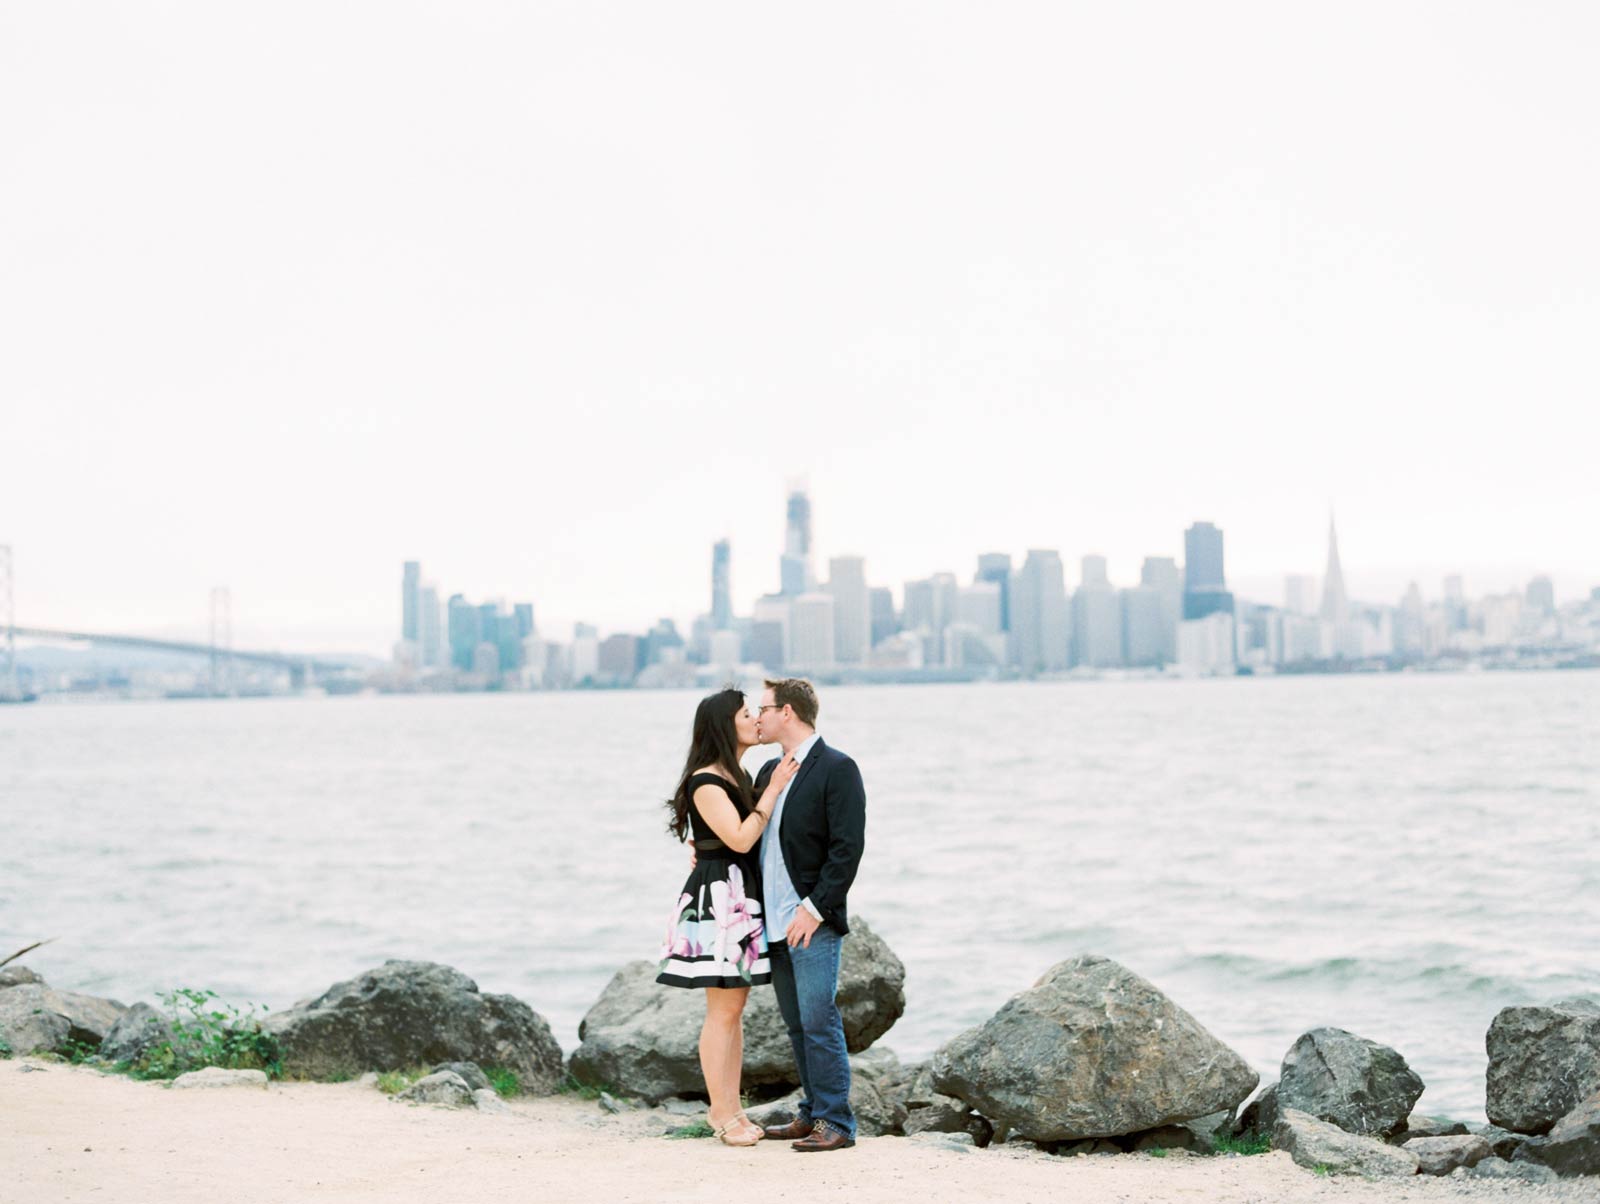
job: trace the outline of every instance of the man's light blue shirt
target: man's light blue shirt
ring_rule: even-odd
[[[775,801],[771,818],[762,836],[761,861],[763,885],[763,910],[769,944],[784,941],[787,930],[802,902],[798,896],[784,860],[778,835],[782,811],[790,790],[799,776],[799,771],[784,787]],[[815,732],[795,749],[793,755],[801,766],[819,738]],[[820,921],[820,914],[809,899],[803,902],[808,911]]]

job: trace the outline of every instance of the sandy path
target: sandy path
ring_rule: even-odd
[[[775,1142],[742,1151],[699,1140],[667,1141],[660,1134],[679,1119],[648,1109],[611,1117],[590,1102],[569,1098],[519,1100],[505,1116],[400,1104],[364,1085],[291,1083],[268,1088],[180,1091],[68,1065],[21,1059],[0,1062],[0,1204],[51,1204],[82,1201],[255,1204],[313,1201],[541,1202],[548,1201],[816,1201],[820,1198],[867,1202],[1006,1201],[1377,1201],[1481,1199],[1597,1200],[1600,1189],[1580,1182],[1532,1190],[1521,1185],[1418,1179],[1386,1184],[1314,1177],[1280,1153],[1246,1158],[1124,1156],[1063,1159],[1015,1148],[962,1152],[898,1138],[863,1139],[854,1150],[806,1158]]]

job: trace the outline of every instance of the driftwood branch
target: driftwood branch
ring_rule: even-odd
[[[0,961],[0,968],[14,961],[37,948],[50,943],[57,938],[48,938],[25,947]]]

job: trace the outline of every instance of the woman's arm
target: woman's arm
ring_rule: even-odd
[[[720,840],[735,852],[743,853],[754,847],[770,817],[777,793],[769,789],[750,816],[741,820],[737,809],[724,790],[717,786],[708,784],[697,787],[693,796],[693,802],[700,815]]]
[[[778,796],[798,771],[798,764],[791,755],[786,755],[776,766],[753,813],[741,821],[738,810],[720,787],[705,784],[695,790],[692,800],[699,813],[720,840],[736,852],[746,852],[756,844],[775,807]]]

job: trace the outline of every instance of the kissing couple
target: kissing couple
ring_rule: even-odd
[[[788,1140],[797,1152],[829,1152],[855,1145],[856,1122],[849,1103],[851,1076],[842,1021],[836,1002],[842,940],[848,932],[846,900],[864,849],[865,791],[854,760],[826,744],[817,733],[818,700],[810,681],[787,678],[766,681],[759,703],[751,707],[739,690],[729,687],[700,701],[694,719],[690,751],[676,791],[669,801],[669,829],[681,841],[692,838],[691,872],[670,915],[657,983],[705,991],[706,1015],[698,1044],[715,1136],[729,1146],[753,1146],[764,1139]],[[771,983],[790,1039],[802,1092],[797,1118],[788,1125],[760,1128],[741,1110],[742,1014],[751,989]],[[763,764],[753,783],[741,762],[750,750],[762,744],[779,744],[782,755]]]

